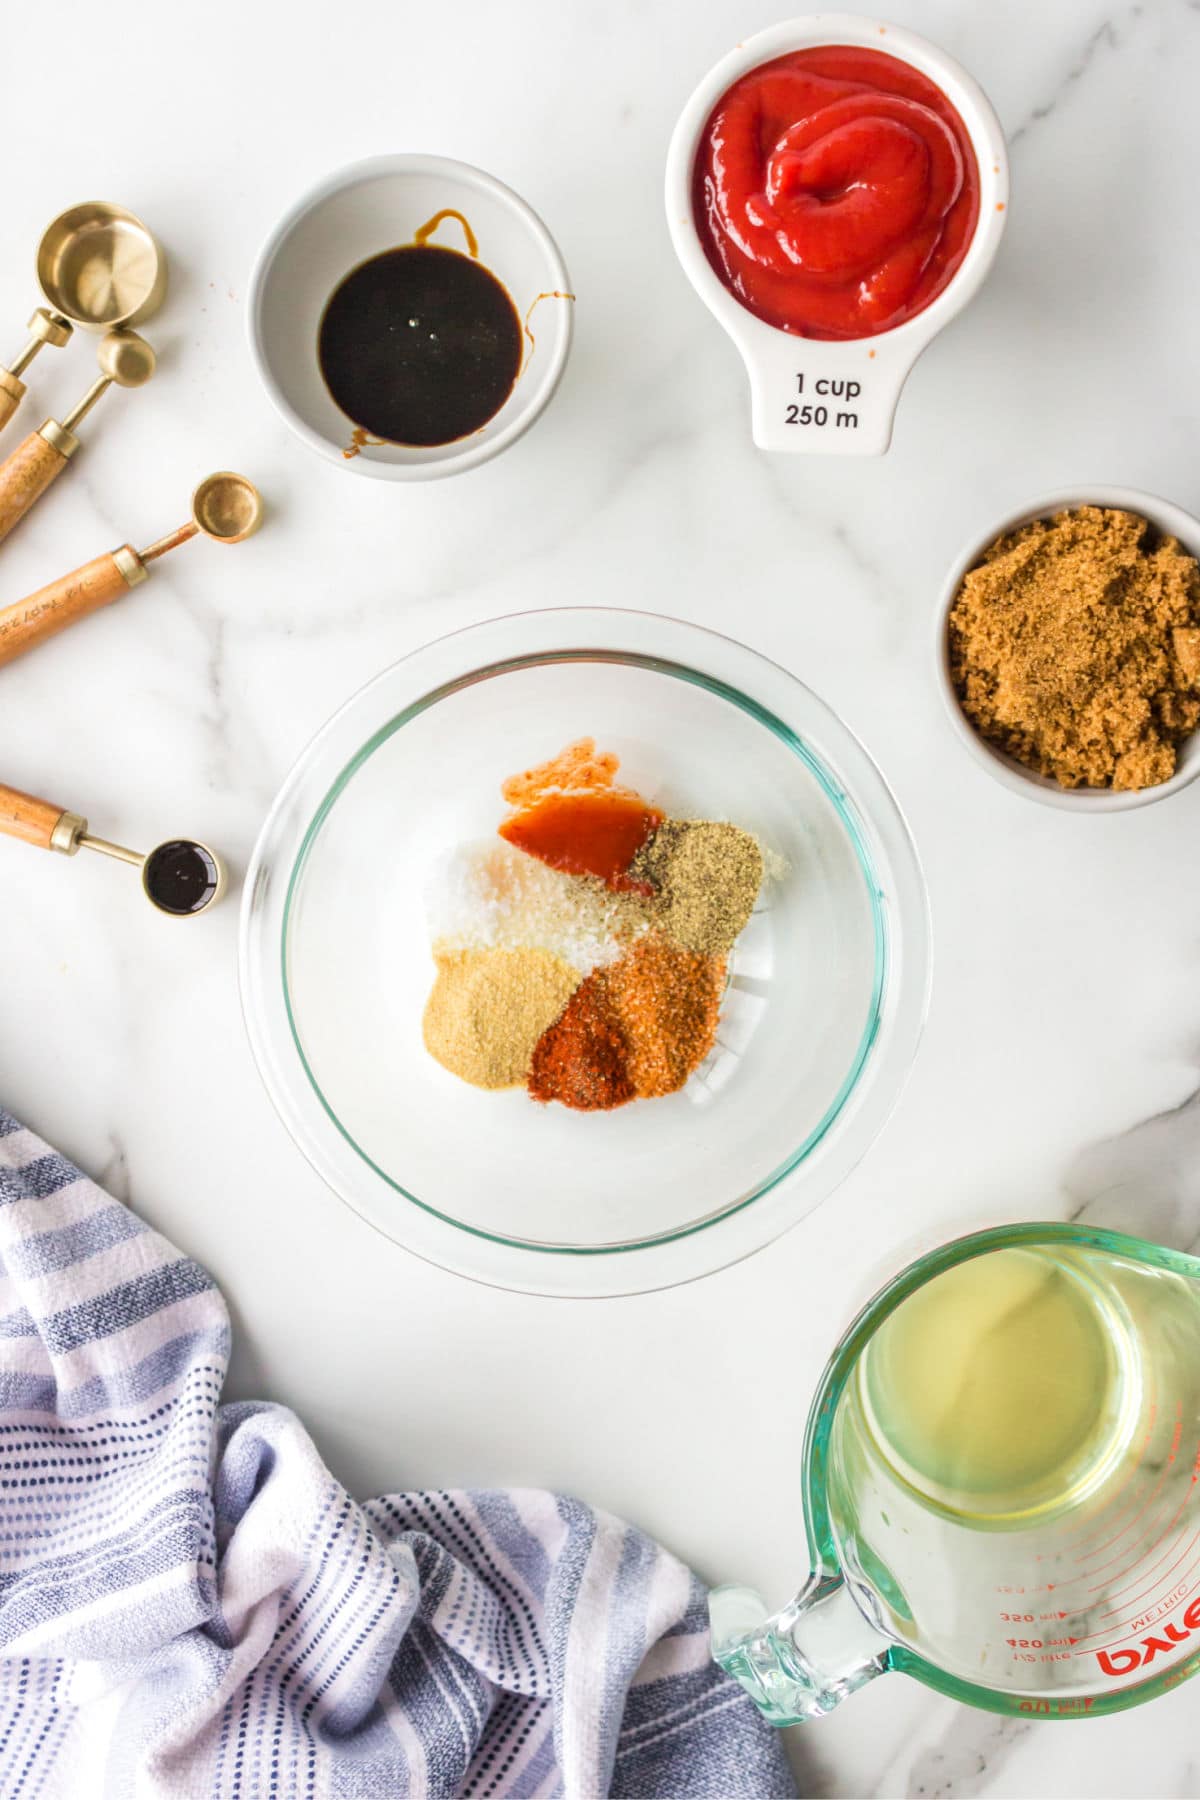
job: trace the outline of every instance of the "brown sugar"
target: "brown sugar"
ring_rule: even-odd
[[[1134,790],[1167,781],[1175,771],[1177,747],[1200,723],[1200,565],[1178,543],[1132,512],[1085,505],[1024,526],[996,541],[964,579],[949,617],[950,673],[964,713],[984,739],[1029,768],[1067,788],[1087,786]]]

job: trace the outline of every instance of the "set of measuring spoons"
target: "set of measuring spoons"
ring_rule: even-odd
[[[46,305],[37,308],[29,321],[29,339],[13,362],[0,370],[0,428],[9,422],[26,392],[23,374],[45,345],[62,348],[79,328],[103,333],[97,352],[100,376],[61,421],[50,418],[0,464],[0,539],[5,537],[63,471],[80,445],[75,430],[110,385],[136,389],[153,376],[157,362],[151,345],[131,327],[152,315],[162,303],[166,285],[165,257],[150,231],[131,212],[105,203],[86,203],[59,215],[44,232],[36,258],[37,277]]]
[[[97,351],[100,375],[62,420],[48,419],[0,463],[0,538],[1,542],[64,470],[80,445],[75,429],[111,385],[134,389],[152,378],[157,364],[152,346],[132,328],[158,310],[166,291],[166,263],[162,250],[146,226],[128,210],[108,203],[85,203],[60,214],[43,233],[36,260],[37,279],[46,305],[37,308],[29,321],[29,339],[8,367],[0,366],[0,430],[11,420],[27,390],[23,375],[44,346],[63,347],[77,328],[103,333]],[[99,556],[0,611],[0,665],[6,664],[145,581],[153,561],[198,535],[226,545],[241,542],[257,529],[262,517],[262,498],[247,478],[224,470],[209,476],[194,490],[189,521],[139,552],[128,543]],[[90,834],[83,816],[0,784],[0,832],[35,846],[70,855],[86,847],[140,867],[145,895],[158,910],[176,917],[194,916],[220,899],[227,880],[217,853],[192,839],[172,839],[144,855]]]

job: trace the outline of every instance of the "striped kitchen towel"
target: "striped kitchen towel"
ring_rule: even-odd
[[[536,1491],[403,1493],[360,1505],[329,1474],[296,1416],[277,1404],[218,1404],[230,1344],[226,1308],[208,1274],[0,1110],[0,1792],[6,1800],[195,1796],[195,1800],[483,1795],[762,1797],[795,1793],[777,1736],[709,1659],[703,1590],[694,1575],[642,1534],[575,1501]]]

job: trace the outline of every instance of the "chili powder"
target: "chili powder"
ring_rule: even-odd
[[[625,957],[605,971],[607,997],[628,1045],[628,1069],[638,1098],[662,1097],[681,1088],[715,1043],[726,976],[725,958],[684,949],[656,933],[639,941]]]
[[[534,1049],[527,1082],[530,1097],[545,1102],[556,1100],[575,1110],[609,1110],[635,1097],[636,1090],[629,1070],[628,1045],[610,1001],[604,971],[596,971],[577,988],[557,1021],[543,1034]]]
[[[683,950],[658,934],[640,940],[619,962],[588,977],[575,991],[557,1021],[546,1030],[533,1051],[527,1087],[534,1100],[560,1102],[577,1110],[608,1110],[636,1097],[659,1097],[681,1089],[715,1042],[726,972],[725,958]]]

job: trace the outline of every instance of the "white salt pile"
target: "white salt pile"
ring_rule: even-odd
[[[561,873],[500,839],[486,839],[448,851],[434,864],[426,890],[426,910],[436,955],[471,949],[532,947],[547,950],[584,974],[617,961],[631,942],[648,930],[647,914],[634,900],[609,890],[600,880]]]

